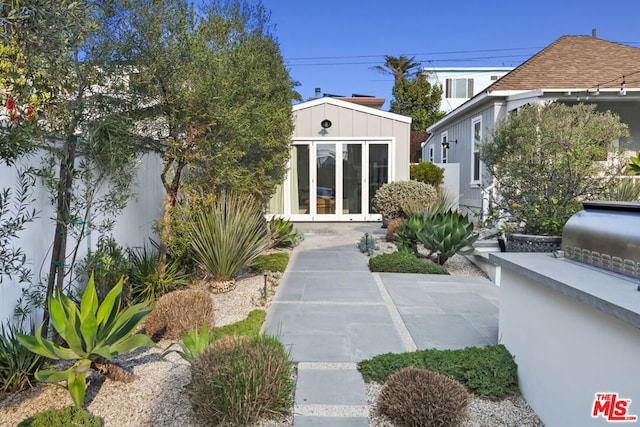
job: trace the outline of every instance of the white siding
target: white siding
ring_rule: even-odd
[[[496,77],[500,78],[513,69],[510,67],[455,67],[449,68],[439,67],[423,68],[424,72],[428,73],[428,79],[431,84],[439,84],[443,89],[442,99],[440,109],[445,112],[449,112],[455,109],[471,98],[484,90],[497,80],[491,78]],[[446,98],[446,79],[473,79],[473,93],[469,96],[465,98]]]

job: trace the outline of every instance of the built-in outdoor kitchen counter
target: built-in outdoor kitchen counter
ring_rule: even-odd
[[[619,415],[606,411],[607,403],[594,403],[597,394],[610,396],[615,393],[618,400],[630,399],[625,417],[640,416],[640,295],[638,288],[640,281],[640,204],[591,202],[585,204],[585,210],[573,216],[566,225],[563,235],[562,251],[557,254],[541,253],[490,253],[489,260],[501,267],[499,339],[515,357],[518,368],[520,386],[524,396],[548,427],[588,426],[607,425]]]

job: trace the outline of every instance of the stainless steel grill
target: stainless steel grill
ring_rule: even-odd
[[[563,229],[562,246],[565,257],[574,260],[640,279],[640,203],[616,202],[593,202],[583,202],[584,209],[571,217]]]

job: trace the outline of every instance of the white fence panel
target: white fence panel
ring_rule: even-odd
[[[154,236],[153,229],[154,222],[161,217],[164,197],[164,190],[160,181],[161,165],[160,155],[149,154],[142,157],[132,189],[135,194],[116,221],[112,234],[119,244],[126,247],[141,246]],[[27,256],[27,263],[33,274],[32,283],[44,280],[49,271],[50,255],[55,229],[54,221],[55,211],[49,199],[49,193],[39,181],[34,189],[33,196],[36,200],[33,206],[39,213],[38,219],[28,225],[13,242],[14,247],[20,247]],[[3,277],[3,282],[0,286],[0,322],[11,318],[23,285],[17,283],[16,279],[11,280],[7,277]],[[0,189],[11,188],[14,195],[18,176],[16,167],[0,166]],[[95,249],[98,237],[94,231],[80,244],[77,260],[81,260],[86,255],[88,248]],[[17,167],[39,166],[40,160],[37,156],[33,156]],[[67,244],[68,255],[76,242],[70,238]],[[41,316],[37,313],[34,317],[39,320]]]

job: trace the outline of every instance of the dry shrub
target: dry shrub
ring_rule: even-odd
[[[213,305],[211,297],[208,291],[200,289],[188,289],[174,291],[164,295],[159,299],[156,305],[145,321],[144,326],[146,335],[157,341],[161,339],[180,340],[183,332],[187,332],[192,328],[200,329],[204,323],[208,324],[209,328],[213,328]]]
[[[381,391],[379,398],[379,411],[389,417],[395,424],[405,426],[431,426],[450,427],[459,426],[467,415],[467,407],[471,398],[464,386],[457,381],[439,373],[421,368],[409,367],[403,369],[388,377]]]
[[[398,236],[396,235],[396,231],[398,227],[402,224],[403,220],[402,218],[395,218],[391,220],[390,220],[387,227],[386,236],[386,241],[389,242],[394,242],[398,240]]]
[[[275,417],[289,413],[291,409],[293,387],[292,370],[287,351],[275,338],[263,335],[256,337],[224,337],[210,345],[192,364],[192,380],[189,391],[189,395],[194,415],[198,422],[203,425],[251,425],[260,419],[266,417]]]

